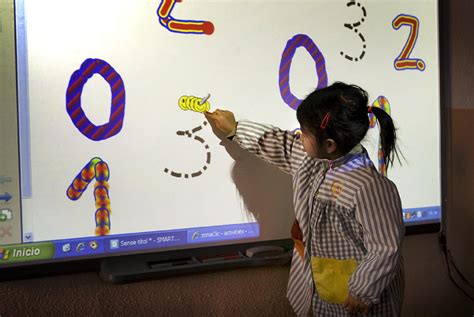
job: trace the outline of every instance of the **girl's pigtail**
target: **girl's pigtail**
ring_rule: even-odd
[[[393,121],[390,115],[386,113],[383,109],[375,107],[370,107],[369,109],[376,117],[380,127],[380,135],[381,145],[383,153],[383,157],[384,161],[386,167],[393,165],[395,155],[400,162],[398,147],[396,145],[397,136],[396,138],[396,129],[394,125]]]

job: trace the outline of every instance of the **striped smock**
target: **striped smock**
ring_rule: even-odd
[[[399,316],[403,299],[404,279],[401,251],[404,230],[401,203],[396,186],[387,178],[378,172],[370,160],[366,151],[361,145],[356,146],[349,154],[332,161],[308,157],[298,137],[291,132],[281,130],[272,126],[245,121],[239,121],[233,140],[245,149],[293,176],[293,182],[295,214],[302,233],[304,249],[299,253],[295,247],[293,255],[288,286],[287,296],[296,314],[300,316],[352,316],[342,306],[349,293],[369,305],[369,316]]]

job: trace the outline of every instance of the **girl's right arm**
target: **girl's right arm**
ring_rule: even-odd
[[[270,125],[260,124],[243,120],[237,123],[231,112],[222,110],[217,110],[213,113],[207,113],[206,117],[213,126],[226,135],[228,135],[235,131],[232,140],[239,144],[243,148],[256,155],[262,159],[276,166],[285,173],[294,174],[302,162],[306,155],[302,144],[297,135],[289,131],[284,131]]]
[[[256,155],[262,159],[276,166],[285,173],[294,174],[301,164],[305,156],[305,153],[302,144],[297,136],[293,133],[289,131],[284,131],[278,128],[268,125],[260,124],[247,121],[239,121],[233,141],[237,143],[243,148]]]

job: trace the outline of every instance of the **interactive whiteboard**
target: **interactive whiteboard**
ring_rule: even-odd
[[[335,81],[357,84],[369,92],[371,105],[381,107],[391,114],[398,128],[399,146],[407,161],[388,170],[388,177],[396,183],[401,194],[406,223],[440,221],[440,111],[437,1],[392,1],[386,0],[332,1],[270,1],[80,0],[16,1],[16,13],[21,183],[21,209],[11,212],[21,214],[20,241],[0,240],[1,244],[54,242],[54,257],[89,256],[139,250],[154,250],[246,241],[259,241],[288,238],[293,217],[291,183],[289,177],[251,157],[232,143],[216,137],[200,111],[219,108],[232,110],[237,118],[272,124],[291,131],[299,127],[295,110],[306,95]],[[378,126],[372,120],[370,131],[363,144],[377,166]]]

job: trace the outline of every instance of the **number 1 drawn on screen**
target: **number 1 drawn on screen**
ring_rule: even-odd
[[[408,38],[399,56],[395,59],[394,64],[395,69],[399,71],[404,70],[415,70],[424,71],[426,67],[425,63],[422,59],[416,58],[410,58],[410,55],[415,47],[418,36],[419,30],[419,21],[417,17],[404,14],[400,14],[392,21],[392,25],[395,30],[399,30],[403,26],[410,26],[410,33]]]
[[[110,174],[108,166],[101,158],[95,157],[88,162],[81,170],[68,188],[66,193],[68,198],[75,201],[79,199],[90,183],[95,178],[94,190],[95,204],[96,209],[95,216],[95,221],[96,225],[95,234],[97,236],[102,236],[109,235],[111,226],[110,220],[111,210],[110,206],[109,187],[108,181]]]
[[[172,17],[171,13],[177,1],[178,2],[182,2],[182,0],[162,0],[157,10],[157,13],[159,21],[165,28],[172,32],[184,34],[202,34],[209,35],[213,34],[214,30],[214,26],[212,22],[208,21],[186,20],[179,20]]]

